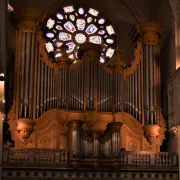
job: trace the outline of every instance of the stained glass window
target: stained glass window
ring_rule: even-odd
[[[76,35],[75,38],[76,42],[80,44],[84,43],[86,40],[86,36],[84,34],[80,33]]]
[[[73,51],[75,46],[76,45],[72,42],[70,42],[66,44],[68,47],[67,53],[69,53]]]
[[[47,25],[46,25],[49,29],[53,28],[53,27],[55,23],[55,21],[50,18],[47,22]]]
[[[59,33],[59,40],[66,41],[71,40],[71,35],[67,33],[63,32]]]
[[[71,15],[69,16],[72,21],[74,21],[75,20],[75,16],[73,15]]]
[[[59,20],[63,20],[63,16],[62,15],[58,13],[57,16],[57,17]]]
[[[70,32],[74,33],[76,30],[75,26],[69,21],[64,24],[65,29],[69,31]]]
[[[89,39],[89,41],[95,44],[101,44],[101,37],[99,36],[91,36]]]
[[[73,6],[68,6],[63,8],[65,12],[66,13],[70,13],[74,11],[74,10]]]
[[[77,19],[76,24],[78,28],[78,30],[84,30],[86,24],[84,19]]]
[[[112,57],[114,53],[116,40],[114,28],[106,18],[102,16],[100,12],[92,8],[86,9],[88,8],[69,6],[63,8],[59,11],[49,17],[44,23],[44,36],[46,40],[45,47],[48,53],[54,58],[62,56],[61,51],[61,47],[64,43],[67,47],[66,54],[67,52],[68,57],[74,60],[74,63],[78,59],[77,54],[80,44],[87,43],[101,44],[103,46],[103,50],[99,60],[102,63],[107,62],[105,61]]]
[[[78,13],[79,11],[79,14],[83,15],[84,13],[84,9],[83,8],[79,8]]]
[[[88,26],[86,30],[86,32],[88,35],[93,34],[97,31],[97,27],[93,24],[92,24]]]
[[[97,10],[90,8],[88,12],[92,15],[95,16],[97,16],[99,12]]]

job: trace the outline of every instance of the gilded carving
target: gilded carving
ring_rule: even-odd
[[[158,46],[160,42],[160,38],[162,34],[162,29],[160,25],[161,24],[157,24],[153,22],[148,22],[146,23],[140,23],[137,25],[137,29],[139,29],[140,34],[141,32],[142,39],[144,44],[154,45]]]
[[[45,137],[42,137],[40,141],[41,147],[42,148],[50,148],[51,146],[51,139],[47,136],[43,136]]]
[[[130,140],[128,143],[128,151],[136,151],[137,149],[137,144],[135,140]]]
[[[82,124],[83,126],[83,121],[79,120],[72,120],[74,121],[69,121],[67,125],[68,127],[69,128],[73,131],[81,129]]]
[[[132,61],[130,66],[126,68],[124,68],[123,72],[123,76],[127,76],[133,73],[134,73],[134,72],[139,66],[140,62],[142,59],[142,53],[143,55],[142,50],[142,41],[138,41],[137,44],[137,46],[134,50],[134,57],[133,61]]]
[[[134,117],[129,114],[124,112],[111,114],[112,113],[76,112],[70,112],[66,110],[61,110],[53,109],[46,112],[40,117],[34,121],[36,122],[36,126],[34,127],[35,131],[31,137],[31,144],[35,147],[41,148],[44,147],[48,147],[47,145],[49,141],[46,137],[43,145],[42,137],[48,136],[51,141],[51,148],[58,148],[60,143],[60,138],[64,146],[67,147],[65,141],[68,141],[68,126],[70,131],[75,130],[79,130],[85,133],[84,137],[87,141],[91,142],[93,136],[89,136],[88,133],[93,134],[94,131],[99,133],[105,132],[108,123],[109,123],[108,127],[112,130],[108,132],[113,132],[118,131],[121,135],[121,147],[127,149],[128,149],[128,144],[126,145],[126,141],[134,140],[143,145],[138,145],[139,149],[137,150],[145,150],[145,146],[148,145],[148,147],[152,146],[146,141],[142,141],[144,134],[143,127]],[[15,147],[24,147],[21,141],[20,143],[19,136],[20,135],[17,131],[17,129],[22,130],[17,127],[16,120],[10,120],[9,122],[10,126],[10,130],[15,142]],[[162,141],[164,138],[164,133],[165,129],[160,126],[158,138],[156,144],[159,147],[155,149],[157,151],[162,143]],[[110,133],[105,133],[106,135],[102,139],[104,143],[109,140],[111,136]],[[30,134],[22,131],[22,136]],[[129,135],[128,132],[132,132]],[[119,130],[121,126],[121,131]],[[63,136],[60,135],[63,134]],[[145,135],[148,136],[148,134]]]
[[[86,44],[82,44],[79,49],[78,54],[78,58],[84,60],[97,60],[100,56],[101,51],[102,53],[102,49],[101,45],[90,43],[84,43]]]
[[[37,33],[37,32],[39,28],[39,22],[42,17],[42,14],[39,9],[31,8],[27,7],[29,8],[16,8],[16,15],[18,19],[19,23],[19,30],[22,32],[26,32]]]
[[[158,125],[154,124],[150,124],[146,125],[143,127],[145,135],[146,138],[149,143],[152,144],[156,143],[158,140],[160,127]]]
[[[8,118],[8,120],[14,120],[16,117],[16,113],[15,109],[16,111],[15,104],[14,102],[13,105],[9,112],[7,116]]]
[[[19,134],[22,138],[23,139],[28,139],[33,131],[34,129],[34,125],[36,124],[35,121],[31,120],[33,119],[28,119],[24,118],[22,119],[18,119],[17,122],[17,130]]]

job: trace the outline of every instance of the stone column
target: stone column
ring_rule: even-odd
[[[120,128],[122,125],[122,123],[120,122],[110,122],[112,123],[108,123],[107,127],[109,132],[108,133],[110,134],[111,142],[111,157],[113,158],[117,158],[120,151]]]
[[[15,95],[16,119],[21,118],[28,118],[33,119],[33,116],[35,116],[35,111],[34,113],[33,108],[35,104],[36,99],[34,98],[36,93],[36,75],[37,71],[38,51],[38,43],[37,34],[39,25],[39,21],[41,17],[41,13],[38,9],[30,8],[16,8],[15,13],[17,17],[18,23],[18,25],[16,35],[16,63],[15,67],[16,71],[15,82],[15,90],[16,94]]]
[[[98,159],[100,155],[100,134],[96,132],[97,133],[93,133],[93,158]]]
[[[161,85],[160,64],[159,58],[160,50],[160,39],[162,32],[162,30],[159,24],[154,23],[150,22],[152,23],[140,23],[139,26],[138,26],[142,37],[143,45],[143,59],[144,79],[143,83],[144,87],[144,98],[143,96],[144,102],[144,124],[145,124],[144,128],[146,139],[147,139],[149,143],[153,143],[156,138],[158,137],[159,133],[159,128],[160,130],[159,124],[162,118],[161,109]]]
[[[69,121],[67,125],[68,126],[69,136],[69,141],[70,157],[73,158],[81,158],[82,146],[81,148],[82,144],[81,142],[82,140],[82,128],[83,122],[80,120],[72,120],[74,121]]]

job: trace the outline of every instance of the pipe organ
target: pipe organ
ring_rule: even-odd
[[[133,126],[132,134],[134,129],[138,127],[137,132],[139,136],[136,140],[132,140],[132,135],[126,137],[130,142],[134,141],[138,149],[138,143],[144,143],[145,141],[140,142],[144,133],[149,145],[139,145],[139,150],[146,150],[140,147],[150,147],[159,136],[160,121],[163,120],[160,110],[160,72],[158,56],[159,40],[161,33],[159,25],[152,23],[142,23],[137,25],[131,32],[131,37],[134,47],[134,59],[130,65],[124,66],[118,57],[112,62],[102,64],[98,60],[102,50],[100,45],[88,43],[79,47],[79,59],[77,63],[67,63],[68,59],[60,62],[62,66],[58,66],[55,61],[54,63],[45,51],[43,38],[38,38],[38,23],[40,15],[36,10],[32,15],[32,9],[20,14],[20,24],[17,33],[16,70],[15,77],[15,96],[14,103],[8,115],[11,132],[15,132],[14,127],[14,122],[18,123],[18,132],[27,133],[32,133],[35,131],[33,138],[42,138],[38,133],[38,127],[42,131],[39,122],[43,119],[48,122],[47,126],[57,119],[58,122],[51,126],[56,127],[67,125],[68,129],[62,131],[69,137],[68,149],[72,150],[71,154],[73,157],[92,156],[97,159],[102,153],[107,157],[117,157],[121,147],[128,148],[131,146],[125,142],[123,133],[128,132],[131,125],[129,122],[132,122]],[[58,129],[56,134],[54,129],[52,138],[60,139]],[[32,19],[26,15],[31,12]],[[126,128],[121,124],[127,124]],[[103,122],[101,125],[100,118]],[[127,129],[123,131],[123,127]],[[164,128],[161,132],[165,132]],[[161,134],[163,140],[164,135]]]

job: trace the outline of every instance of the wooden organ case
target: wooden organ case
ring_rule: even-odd
[[[158,58],[159,48],[159,40],[161,33],[161,28],[156,23],[145,23],[139,24],[133,28],[130,36],[134,45],[134,59],[129,66],[124,65],[120,59],[117,51],[117,57],[115,61],[103,64],[99,63],[98,59],[102,49],[100,45],[90,44],[82,44],[79,50],[79,62],[69,65],[65,62],[67,58],[64,53],[64,59],[60,59],[57,63],[53,63],[48,56],[45,50],[45,41],[37,27],[37,20],[38,11],[33,11],[33,19],[22,17],[27,13],[21,13],[20,20],[20,25],[16,33],[16,56],[13,106],[9,112],[8,116],[11,134],[17,148],[44,148],[69,149],[72,157],[98,158],[100,157],[113,157],[117,156],[119,151],[124,149],[127,151],[160,151],[160,147],[164,138],[165,126],[161,113],[160,90],[160,74]],[[28,9],[32,15],[32,9]]]

